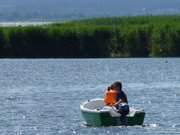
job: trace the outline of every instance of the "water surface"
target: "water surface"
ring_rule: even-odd
[[[83,135],[87,134],[105,135],[103,134],[118,135],[124,134],[131,135],[140,135],[159,134],[163,135],[176,134],[180,134],[180,105],[180,58],[166,58],[164,59],[38,59],[40,60],[22,59],[18,60],[4,59],[0,60],[0,135],[13,135],[17,134],[26,135],[56,135],[60,134],[64,135],[79,134]],[[130,105],[139,108],[144,108],[146,115],[144,126],[126,127],[103,127],[99,128],[87,127],[84,125],[84,121],[81,115],[79,108],[80,103],[86,100],[103,96],[104,89],[111,83],[117,80],[121,80],[123,83],[123,87],[128,95]]]

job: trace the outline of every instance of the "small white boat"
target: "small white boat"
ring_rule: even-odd
[[[117,111],[115,108],[108,106],[104,106],[104,104],[103,99],[91,99],[93,100],[89,100],[81,104],[80,107],[82,114],[87,124],[87,125],[92,126],[113,126],[126,125],[130,126],[137,125],[143,125],[144,120],[145,116],[145,114],[144,110],[140,109],[137,109],[130,107],[130,111],[128,115],[126,117],[122,117]]]

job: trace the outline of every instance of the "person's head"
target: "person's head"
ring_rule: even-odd
[[[114,82],[111,86],[111,88],[114,90],[116,90],[120,92],[122,89],[122,83],[119,81]]]

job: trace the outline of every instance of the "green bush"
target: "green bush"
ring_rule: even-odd
[[[6,48],[7,40],[5,35],[2,29],[0,29],[0,57],[4,57],[6,55],[5,53],[6,49],[5,51]]]
[[[75,21],[72,21],[64,23],[56,23],[47,25],[37,26],[15,27],[4,27],[0,28],[0,57],[34,58],[89,58],[112,57],[170,57],[175,57],[180,56],[180,16],[145,16],[123,17],[103,18],[99,18]]]

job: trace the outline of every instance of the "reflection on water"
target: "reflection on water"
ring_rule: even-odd
[[[173,134],[180,134],[180,117],[179,113],[180,107],[179,105],[180,101],[180,59],[173,59],[168,58],[164,59],[77,59],[52,59],[30,60],[31,59],[12,60],[8,59],[0,60],[0,134],[11,135],[17,134],[32,135],[38,134],[39,135],[51,134],[55,135],[60,134],[88,134],[90,135],[95,134],[100,135],[109,134],[115,135],[122,134],[133,135],[160,134],[164,135]],[[122,80],[124,90],[127,92],[130,105],[139,108],[143,108],[146,112],[146,118],[143,126],[126,127],[122,126],[108,127],[100,127],[98,128],[85,126],[84,121],[81,116],[79,105],[86,100],[103,96],[104,90],[107,86],[115,80]]]

